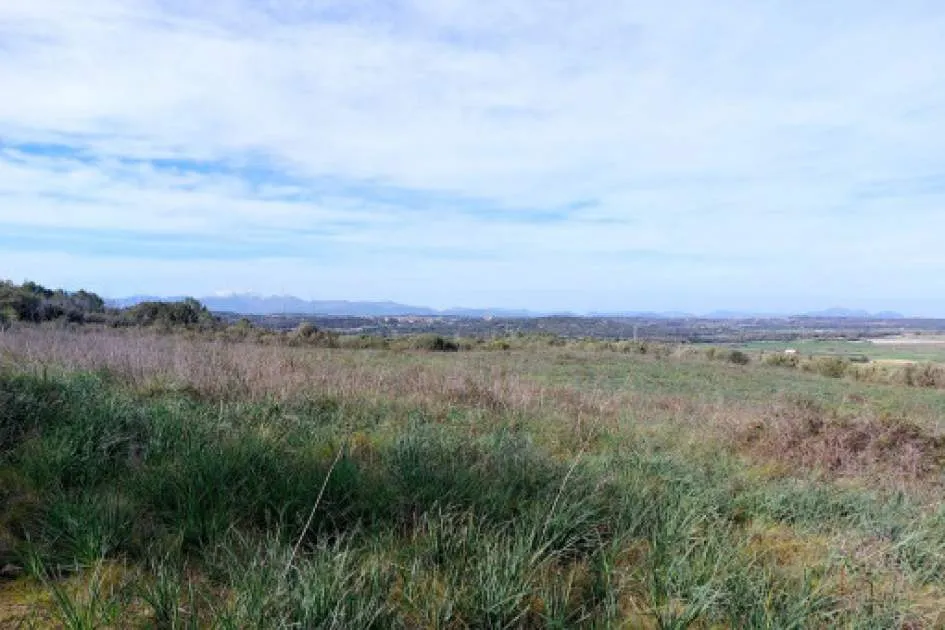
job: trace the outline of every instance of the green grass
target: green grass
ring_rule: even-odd
[[[945,343],[874,343],[870,341],[824,340],[799,340],[788,342],[763,341],[732,345],[735,347],[754,352],[781,352],[790,348],[796,349],[801,356],[833,356],[850,357],[865,356],[872,360],[903,360],[925,362],[945,363]]]
[[[847,382],[773,368],[576,351],[542,353],[473,353],[463,356],[388,353],[317,355],[355,364],[362,375],[396,363],[399,369],[450,373],[461,364],[470,373],[574,391],[631,403],[588,429],[580,417],[597,398],[570,409],[559,397],[537,406],[514,406],[477,389],[444,407],[433,398],[305,391],[290,397],[213,398],[187,388],[141,390],[120,373],[26,370],[14,365],[0,375],[0,565],[21,566],[25,575],[8,588],[0,581],[0,612],[23,601],[38,602],[26,622],[72,627],[267,628],[729,627],[733,628],[894,627],[933,619],[922,602],[937,596],[945,569],[945,511],[909,492],[834,484],[817,476],[762,475],[736,450],[679,440],[689,425],[673,426],[643,402],[681,397],[692,403],[763,405],[776,395],[801,394],[838,406],[853,392],[861,392],[867,403],[914,410],[943,409],[941,392]]]
[[[611,394],[630,391],[639,396],[676,396],[700,402],[709,401],[723,405],[734,404],[765,405],[778,396],[792,395],[812,398],[830,408],[842,407],[852,397],[861,399],[881,411],[900,415],[926,417],[939,421],[945,417],[945,390],[909,388],[896,385],[827,378],[817,374],[762,365],[742,366],[699,360],[671,360],[610,353],[574,351],[551,356],[539,354],[513,353],[499,356],[483,353],[472,353],[463,359],[479,370],[497,369],[553,387],[569,387]]]

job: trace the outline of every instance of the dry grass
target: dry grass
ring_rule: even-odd
[[[491,353],[468,353],[439,356],[432,362],[426,353],[291,347],[195,340],[127,331],[101,331],[82,333],[48,329],[21,329],[15,332],[0,333],[0,359],[34,370],[55,369],[107,372],[141,392],[185,391],[207,399],[251,401],[268,400],[286,401],[313,396],[334,396],[371,402],[395,400],[440,410],[453,406],[474,407],[492,411],[528,413],[565,409],[571,415],[615,416],[624,401],[621,397],[595,389],[544,386],[528,379],[489,358],[499,356]]]
[[[854,379],[868,382],[887,383],[912,387],[936,389],[945,389],[945,365],[933,363],[899,359],[882,359],[863,365],[852,365],[847,368]]]
[[[667,393],[658,386],[640,387],[627,382],[616,388],[592,381],[574,385],[550,384],[535,377],[542,372],[531,364],[534,352],[468,352],[448,354],[271,346],[242,342],[209,341],[123,330],[71,331],[35,328],[0,333],[0,359],[33,370],[86,370],[107,373],[147,395],[179,391],[210,400],[249,401],[289,401],[314,396],[423,409],[443,418],[455,407],[482,409],[486,415],[538,419],[550,426],[565,450],[606,434],[647,431],[687,440],[694,448],[722,448],[739,452],[780,471],[852,479],[898,489],[939,488],[945,461],[945,439],[931,418],[891,417],[855,394],[848,397],[852,405],[843,411],[825,408],[815,400],[794,395],[776,395],[766,401],[736,401],[692,393]],[[594,357],[561,347],[541,350],[544,364],[579,364]],[[662,358],[625,356],[627,371],[647,361],[699,361],[698,354],[686,348]]]
[[[867,406],[861,406],[854,414],[826,410],[815,401],[801,397],[785,397],[773,402],[763,415],[752,421],[743,421],[734,425],[734,440],[757,457],[825,474],[828,478],[847,477],[864,477],[876,481],[882,480],[885,485],[936,482],[945,466],[945,437],[940,432],[920,425],[908,419],[880,414]]]
[[[661,366],[706,366],[704,357],[688,348],[657,357],[593,353],[565,347],[537,351],[433,353],[291,347],[199,340],[129,331],[68,331],[26,328],[0,334],[0,362],[38,373],[79,370],[100,372],[145,396],[177,391],[207,401],[229,403],[270,401],[291,403],[328,397],[342,404],[375,406],[392,412],[421,410],[437,423],[450,421],[455,410],[486,432],[504,423],[526,422],[554,455],[571,460],[577,451],[605,459],[607,451],[645,435],[661,448],[709,463],[718,450],[743,456],[753,467],[828,484],[844,479],[865,486],[905,490],[926,498],[940,491],[945,460],[945,441],[932,417],[904,417],[883,412],[861,384],[838,405],[811,396],[773,392],[768,396],[738,396],[717,389],[772,376],[787,384],[800,377],[813,388],[836,380],[757,366],[740,367],[716,362],[706,374],[726,374],[727,384],[698,390],[679,386],[677,373]],[[745,566],[761,565],[798,582],[811,570],[823,571],[821,588],[840,597],[852,611],[903,595],[931,628],[939,623],[944,594],[913,579],[897,564],[896,551],[884,537],[860,532],[820,534],[785,522],[759,520],[746,523]],[[632,585],[619,589],[622,618],[639,621],[640,627],[655,627],[652,606],[638,570],[643,558],[652,552],[644,540],[627,550],[626,567],[618,556],[612,578]],[[349,435],[352,456],[370,461],[378,456],[376,441],[385,439],[383,430]],[[549,564],[547,570],[563,576],[562,585],[586,592],[587,567],[579,563],[564,568]],[[411,588],[435,594],[446,588],[441,575],[427,568],[414,575]],[[22,613],[18,597],[0,593],[0,623]],[[660,603],[666,615],[681,611],[682,604],[671,598]],[[549,602],[535,599],[533,612],[542,612]],[[417,625],[429,621],[420,610],[415,619]],[[408,611],[409,592],[398,606]],[[646,379],[629,378],[635,372],[645,372]],[[263,422],[258,428],[261,434],[273,427]]]

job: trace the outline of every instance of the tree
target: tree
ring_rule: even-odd
[[[75,293],[70,293],[60,289],[52,290],[29,280],[18,286],[9,281],[2,281],[0,285],[0,311],[6,312],[6,319],[38,323],[51,320],[66,319],[70,321],[83,322],[90,313],[102,313],[106,310],[104,300],[97,295],[83,290]]]
[[[203,304],[191,297],[179,302],[142,302],[128,309],[127,314],[133,323],[144,326],[162,325],[169,327],[213,326],[217,324],[217,320]]]

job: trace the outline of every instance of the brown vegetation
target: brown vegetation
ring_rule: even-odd
[[[524,417],[566,420],[566,443],[580,442],[612,428],[646,432],[647,427],[681,428],[696,447],[734,450],[787,471],[810,471],[895,485],[918,482],[938,484],[945,462],[945,439],[929,417],[895,417],[878,410],[864,399],[842,410],[827,408],[812,398],[778,395],[767,401],[736,401],[692,393],[671,394],[654,387],[603,388],[598,382],[578,386],[541,382],[529,367],[532,352],[473,352],[434,356],[406,351],[348,350],[205,340],[133,330],[93,330],[77,332],[55,329],[25,328],[0,334],[0,362],[9,361],[38,370],[87,370],[108,374],[147,395],[178,391],[206,399],[235,401],[290,400],[314,396],[407,407],[421,407],[445,418],[452,407],[474,408]],[[703,355],[686,346],[677,349],[653,347],[648,354],[635,354],[625,367],[630,371],[641,361],[704,361]],[[601,355],[567,348],[545,348],[542,359],[552,363],[579,364]],[[726,353],[709,357],[729,361]]]
[[[887,480],[915,481],[932,479],[945,468],[945,435],[904,418],[878,414],[868,407],[861,407],[854,413],[825,409],[815,401],[808,398],[793,396],[776,400],[756,422],[741,424],[737,437],[754,455],[790,466],[827,473],[831,476],[883,475]]]

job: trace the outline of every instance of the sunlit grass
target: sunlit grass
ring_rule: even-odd
[[[18,568],[0,587],[0,617],[68,627],[406,627],[733,627],[912,627],[942,623],[945,516],[935,499],[942,477],[936,434],[940,392],[842,381],[807,373],[714,361],[561,348],[533,351],[440,354],[217,345],[171,338],[87,337],[32,341],[31,356],[13,343],[0,381],[0,564]],[[902,449],[916,449],[924,467],[905,468]],[[41,363],[38,347],[59,361]],[[791,449],[820,455],[798,458]]]

